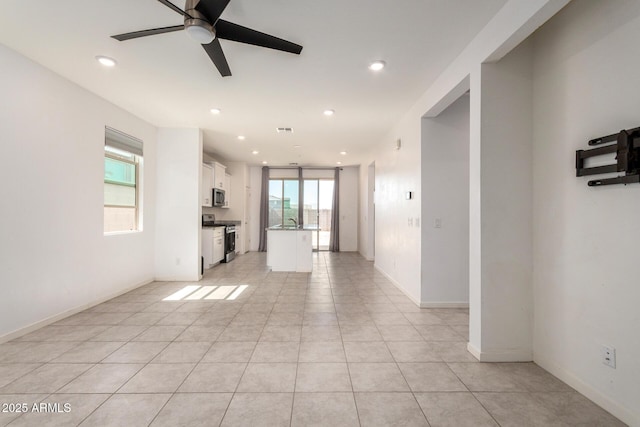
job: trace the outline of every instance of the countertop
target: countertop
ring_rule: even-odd
[[[229,225],[241,225],[242,223],[242,221],[238,220],[219,220],[221,221],[216,220],[215,223],[216,225],[220,225],[224,226]]]
[[[306,227],[302,228],[296,227],[270,227],[265,229],[268,231],[316,231],[320,229],[313,227]]]
[[[242,222],[238,220],[228,220],[224,221],[220,220],[222,221],[215,221],[214,225],[205,225],[201,227],[203,228],[207,228],[224,227],[228,225],[230,225],[241,226]]]

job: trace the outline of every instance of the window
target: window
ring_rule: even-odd
[[[284,227],[297,225],[298,217],[299,204],[298,200],[299,194],[299,183],[297,179],[293,180],[287,179],[271,179],[269,182],[269,227],[279,226]]]
[[[107,127],[105,131],[104,185],[104,233],[141,230],[141,219],[140,215],[141,207],[141,196],[140,173],[142,165],[142,141]]]

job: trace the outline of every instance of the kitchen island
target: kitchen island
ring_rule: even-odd
[[[312,231],[292,227],[290,228],[267,228],[267,265],[274,271],[301,272],[312,272]]]

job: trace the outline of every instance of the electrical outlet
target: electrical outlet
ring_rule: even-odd
[[[616,367],[616,352],[615,348],[606,346],[602,346],[601,350],[602,358],[602,363],[615,369]]]
[[[176,258],[176,265],[180,265],[181,264],[181,260],[178,256],[178,258]]]
[[[434,224],[434,228],[441,228],[442,226],[442,220],[440,218],[436,218]]]

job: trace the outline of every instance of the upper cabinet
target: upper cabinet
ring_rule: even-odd
[[[216,162],[213,164],[213,168],[214,182],[213,187],[218,189],[227,190],[225,186],[225,182],[226,166]]]
[[[231,177],[229,174],[225,174],[224,183],[225,196],[225,200],[223,208],[229,208],[230,206],[231,192]]]
[[[225,201],[224,206],[218,206],[224,208],[229,208],[230,206],[231,175],[226,172],[226,166],[217,162],[211,163],[203,163],[202,172],[202,192],[201,199],[203,207],[214,207],[213,192],[213,188],[225,191]]]
[[[201,206],[206,207],[213,207],[212,191],[214,182],[214,168],[207,164],[202,164],[202,187],[201,202]]]

